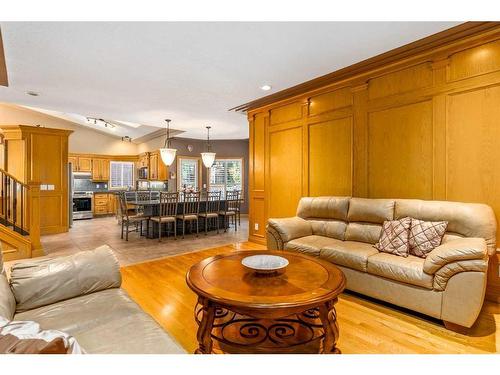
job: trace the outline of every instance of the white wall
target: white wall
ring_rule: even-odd
[[[0,103],[0,125],[40,125],[48,128],[69,129],[74,131],[69,138],[69,152],[78,153],[88,153],[118,155],[134,155],[139,153],[138,145],[128,142],[123,142],[119,139],[107,135],[100,132],[89,129],[76,125],[71,122],[45,114],[25,108],[3,103]]]

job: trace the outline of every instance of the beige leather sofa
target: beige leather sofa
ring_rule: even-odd
[[[71,256],[52,259],[35,260],[14,264],[11,269],[10,286],[5,274],[0,252],[0,315],[10,320],[22,320],[35,321],[44,329],[56,329],[74,336],[85,352],[94,354],[115,353],[145,354],[150,353],[184,353],[184,351],[173,339],[120,288],[121,280],[118,261],[108,246],[103,246],[95,250],[78,253]]]
[[[269,219],[267,230],[268,248],[304,253],[327,260],[339,266],[346,275],[348,289],[443,320],[449,327],[451,323],[470,328],[477,319],[483,303],[487,279],[488,256],[495,253],[496,220],[492,210],[488,205],[440,201],[430,201],[403,199],[374,199],[338,197],[301,198],[295,218]],[[378,241],[382,223],[386,220],[398,219],[408,216],[427,221],[448,221],[447,231],[440,246],[434,249],[425,259],[410,255],[406,258],[380,252],[372,246]]]

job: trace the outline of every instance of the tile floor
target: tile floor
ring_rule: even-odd
[[[171,237],[162,239],[162,243],[156,239],[147,239],[134,232],[130,233],[128,242],[120,238],[120,226],[114,216],[75,221],[69,232],[42,237],[42,245],[48,257],[69,255],[80,251],[91,250],[99,246],[106,244],[113,248],[122,266],[150,260],[204,249],[247,241],[248,237],[248,218],[242,216],[241,225],[236,232],[232,226],[225,234],[222,230],[218,235],[215,230],[206,234],[202,233],[197,237],[193,235],[186,235],[185,240],[178,237],[177,241]]]

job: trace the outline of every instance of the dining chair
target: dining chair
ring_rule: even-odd
[[[130,215],[128,210],[127,201],[124,193],[120,192],[119,197],[121,217],[121,240],[124,236],[124,228],[125,230],[125,238],[128,242],[128,235],[130,231],[129,228],[130,224],[135,224],[136,226],[135,231],[137,231],[140,224],[140,233],[142,233],[142,223],[145,217],[141,214]]]
[[[241,226],[241,211],[242,195],[242,191],[240,190],[234,190],[234,192],[236,192],[238,194],[237,203],[235,206],[236,216],[238,222],[238,226]]]
[[[219,215],[223,217],[224,227],[224,232],[227,232],[227,229],[230,224],[229,221],[231,217],[235,227],[235,231],[237,231],[237,225],[236,220],[238,212],[239,200],[239,191],[227,191],[226,194],[224,209],[219,211]]]
[[[190,222],[190,228],[192,222],[196,220],[196,234],[198,237],[199,229],[199,219],[200,197],[200,192],[192,192],[188,193],[183,193],[182,198],[182,214],[177,215],[177,219],[182,221],[182,237],[184,239],[186,222]]]
[[[177,214],[178,198],[179,194],[176,192],[161,192],[159,195],[159,203],[157,208],[158,216],[153,216],[149,219],[154,223],[158,223],[159,241],[161,243],[162,235],[162,224],[166,223],[168,228],[169,223],[173,223],[174,238],[176,241],[177,237],[177,226],[176,220]],[[147,228],[147,236],[149,236],[149,225]],[[168,230],[167,233],[168,236]]]
[[[205,223],[205,235],[207,235],[208,225],[210,219],[215,219],[217,228],[217,233],[219,233],[219,216],[221,197],[221,191],[214,191],[208,192],[206,194],[204,211],[198,215],[204,219]]]

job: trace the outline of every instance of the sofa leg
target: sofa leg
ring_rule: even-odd
[[[443,320],[443,321],[445,328],[451,331],[461,334],[468,335],[471,329],[454,323]]]

